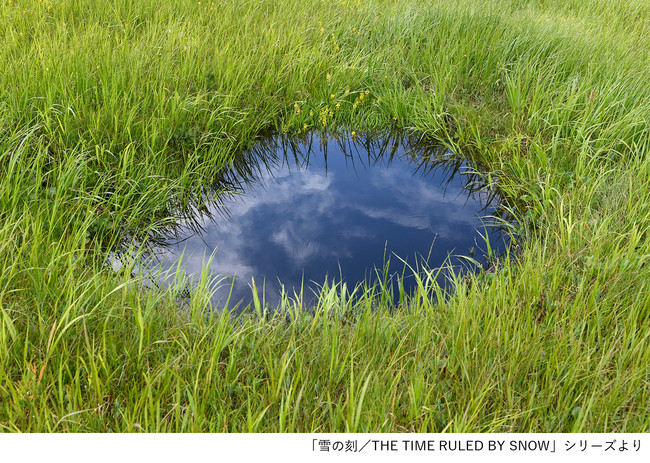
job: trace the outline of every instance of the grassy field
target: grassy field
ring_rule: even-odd
[[[155,0],[5,0],[0,5],[0,431],[262,431],[648,432],[650,427],[650,5],[647,0],[470,0],[343,0],[161,1]],[[273,133],[373,131],[391,129],[417,130],[486,168],[486,181],[499,185],[518,221],[516,252],[500,259],[494,273],[458,278],[446,298],[436,288],[434,275],[424,273],[415,295],[398,308],[389,308],[377,288],[356,291],[335,284],[323,289],[317,308],[304,307],[298,298],[285,298],[282,316],[233,318],[224,312],[205,313],[210,294],[207,278],[192,292],[188,308],[180,310],[175,301],[183,282],[162,291],[147,289],[128,266],[116,275],[105,263],[107,252],[122,244],[124,236],[173,226],[178,209],[196,204],[215,176],[258,138]]]

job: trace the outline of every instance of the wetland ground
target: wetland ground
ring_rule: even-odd
[[[63,432],[97,431],[418,432],[647,432],[650,426],[650,156],[650,5],[647,0],[469,0],[319,0],[189,1],[22,0],[0,2],[0,424],[2,431]],[[180,312],[176,301],[186,288],[181,284],[151,291],[129,265],[116,274],[106,263],[106,255],[121,246],[124,235],[146,236],[176,226],[180,211],[205,206],[205,188],[244,151],[270,135],[362,133],[397,129],[417,132],[481,167],[482,182],[499,187],[517,224],[513,250],[494,262],[492,271],[447,280],[452,290],[442,293],[433,274],[424,274],[409,298],[390,310],[381,291],[365,291],[351,303],[341,285],[327,285],[312,308],[293,300],[284,305],[289,317],[241,316],[203,311],[210,296],[208,280],[200,278]]]

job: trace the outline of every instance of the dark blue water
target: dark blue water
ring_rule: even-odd
[[[252,299],[251,283],[254,279],[261,298],[272,308],[278,305],[281,284],[290,296],[303,290],[305,301],[327,280],[345,281],[350,289],[362,282],[373,284],[389,262],[388,273],[394,281],[403,273],[405,290],[410,291],[414,280],[409,269],[404,272],[404,260],[414,268],[424,265],[433,268],[445,265],[461,269],[463,260],[449,255],[466,255],[484,263],[486,249],[483,234],[497,252],[505,247],[503,232],[485,224],[485,217],[498,213],[498,199],[493,192],[478,188],[478,177],[469,173],[466,164],[447,151],[434,147],[424,147],[414,138],[365,138],[355,136],[342,139],[267,140],[241,156],[234,166],[214,181],[214,189],[235,189],[235,194],[212,194],[213,200],[205,207],[192,210],[178,228],[158,242],[155,253],[160,269],[171,269],[181,259],[181,266],[190,278],[197,278],[212,255],[208,269],[212,275],[234,277],[221,280],[212,301],[215,309],[222,308],[230,295],[229,307],[249,304]]]

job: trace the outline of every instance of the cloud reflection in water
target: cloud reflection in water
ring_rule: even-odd
[[[441,265],[450,252],[467,255],[480,239],[476,227],[483,231],[480,217],[493,214],[495,208],[488,205],[488,192],[470,192],[466,185],[474,179],[463,172],[465,164],[441,150],[418,151],[410,140],[362,140],[357,138],[340,142],[330,139],[325,145],[317,143],[289,145],[275,141],[242,156],[247,168],[256,161],[259,167],[242,180],[240,193],[208,208],[203,214],[195,214],[192,226],[178,232],[178,240],[159,249],[159,261],[162,268],[173,268],[182,252],[185,274],[198,277],[208,257],[214,252],[214,258],[210,267],[211,274],[235,276],[233,299],[249,303],[251,298],[250,283],[253,276],[259,287],[266,281],[266,300],[272,307],[278,303],[279,279],[291,295],[300,288],[302,282],[322,284],[326,277],[339,279],[341,275],[351,286],[371,276],[374,268],[382,268],[386,259],[393,253],[413,264],[416,255],[429,256],[428,265],[434,267]],[[216,292],[214,302],[216,308],[222,306],[230,287]],[[498,232],[488,229],[493,243],[499,242]],[[189,230],[203,229],[200,234]],[[235,167],[230,175],[237,175]]]

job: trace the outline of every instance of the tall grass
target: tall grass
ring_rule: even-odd
[[[0,308],[0,429],[7,431],[612,431],[645,432],[650,427],[650,291],[650,167],[648,157],[650,105],[650,7],[647,2],[585,1],[309,1],[200,2],[23,0],[0,3]],[[317,307],[305,307],[299,296],[284,298],[283,310],[274,315],[232,318],[227,311],[204,312],[210,289],[206,275],[181,310],[175,302],[184,282],[153,292],[129,266],[115,274],[105,261],[124,236],[173,225],[180,208],[201,202],[202,187],[259,137],[270,132],[377,130],[392,127],[417,129],[485,167],[487,180],[498,184],[519,222],[515,253],[496,261],[494,272],[454,279],[452,292],[443,297],[432,277],[425,274],[415,293],[394,310],[375,287],[351,292],[337,283],[323,286]]]

